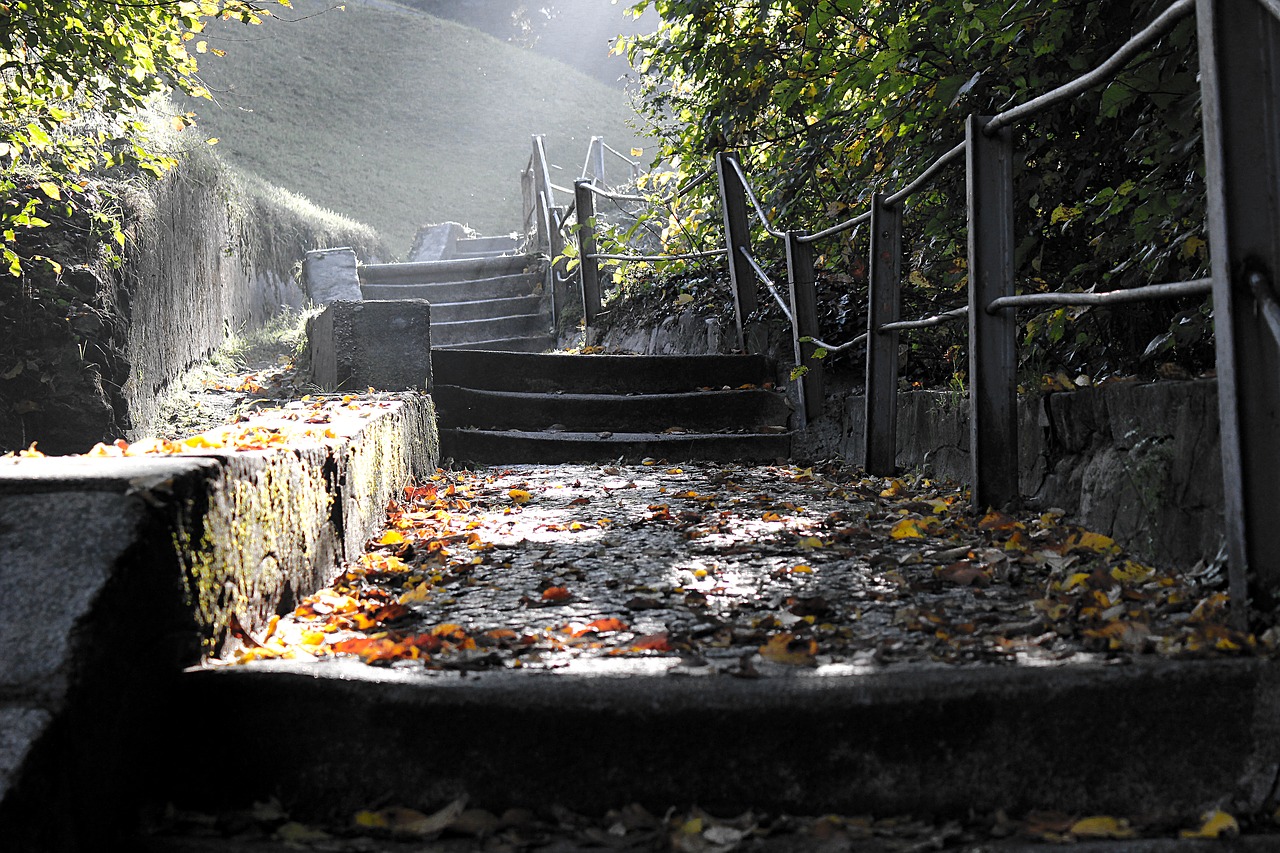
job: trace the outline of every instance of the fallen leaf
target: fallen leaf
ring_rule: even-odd
[[[926,535],[922,530],[918,519],[910,518],[903,518],[893,526],[890,531],[890,535],[893,539],[898,540],[910,538],[922,538]]]
[[[761,656],[768,660],[778,663],[790,665],[812,665],[816,663],[815,658],[817,647],[816,641],[797,641],[793,634],[784,632],[770,637],[766,644],[759,647],[758,651]]]
[[[541,596],[543,601],[556,602],[566,601],[571,598],[572,594],[567,588],[559,586],[555,586],[547,588],[543,591]]]
[[[1127,821],[1110,816],[1091,816],[1074,821],[1067,831],[1076,838],[1105,838],[1122,839],[1135,837],[1136,833],[1129,825]]]
[[[508,491],[509,498],[516,504],[521,505],[528,503],[532,496],[530,492],[526,490],[517,488],[513,488]]]

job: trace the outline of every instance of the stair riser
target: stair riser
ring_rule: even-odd
[[[548,334],[455,344],[441,344],[433,342],[432,349],[433,360],[439,353],[449,352],[499,351],[513,353],[538,354],[553,348],[555,344],[554,338]]]
[[[521,297],[533,294],[543,281],[542,276],[521,274],[468,281],[418,284],[365,284],[360,287],[365,299],[385,299],[422,298],[434,303]]]
[[[461,238],[456,241],[455,246],[457,252],[501,252],[510,253],[517,250],[520,242],[518,238],[507,236],[491,236],[489,237]]]
[[[682,395],[603,396],[507,394],[475,391],[437,383],[433,394],[442,426],[471,426],[483,429],[509,429],[540,430],[559,423],[571,431],[660,432],[672,426],[679,426],[694,432],[715,432],[719,430],[768,425],[786,425],[790,411],[781,395],[766,391],[705,392]]]
[[[533,314],[469,321],[437,323],[433,316],[431,326],[432,346],[475,342],[501,338],[529,336],[547,332],[550,326],[549,315]]]
[[[536,270],[541,264],[537,259],[526,255],[514,255],[498,258],[466,259],[408,263],[362,265],[357,269],[361,284],[396,283],[423,283],[466,280],[506,275]]]
[[[1028,672],[1018,667],[791,678],[664,677],[658,692],[649,678],[496,673],[467,677],[445,672],[424,682],[408,673],[372,673],[353,681],[229,670],[183,675],[181,708],[200,710],[204,719],[236,721],[236,748],[206,751],[195,774],[186,751],[174,749],[165,799],[204,810],[230,796],[246,804],[276,792],[295,820],[319,817],[320,808],[342,817],[385,801],[429,811],[466,793],[472,806],[499,812],[508,807],[544,808],[560,802],[590,816],[637,801],[655,813],[696,803],[714,814],[731,815],[745,811],[961,817],[1004,809],[1018,816],[1036,808],[1074,814],[1196,814],[1205,803],[1227,801],[1246,784],[1270,707],[1248,662],[1187,667],[1174,679],[1140,671]],[[1096,720],[1105,708],[1106,725],[1091,726],[1086,749],[1081,742],[1081,721]],[[1207,757],[1198,732],[1213,732],[1214,751]]]
[[[535,360],[499,352],[443,354],[432,360],[437,383],[489,390],[549,393],[557,391],[584,393],[652,393],[692,391],[702,388],[736,388],[744,384],[760,385],[773,379],[768,363],[763,356],[631,356],[546,354]]]
[[[636,463],[648,458],[672,461],[771,462],[788,457],[791,439],[786,435],[664,436],[638,440],[606,439],[574,440],[551,433],[520,434],[508,432],[483,432],[445,428],[440,430],[441,457],[452,457],[455,461],[482,464],[553,464],[575,462],[608,462],[622,458],[624,462]]]
[[[484,300],[450,303],[433,303],[430,308],[432,322],[453,322],[540,313],[543,307],[543,298],[538,295],[505,299]],[[548,328],[551,323],[548,317]]]

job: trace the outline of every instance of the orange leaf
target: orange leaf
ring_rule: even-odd
[[[547,601],[555,602],[564,601],[572,598],[572,594],[567,588],[556,586],[547,589],[542,592],[542,600]]]
[[[610,616],[609,618],[599,619],[592,622],[587,625],[571,632],[573,637],[579,637],[591,633],[600,633],[624,631],[628,630],[628,625],[621,620]]]
[[[635,639],[630,648],[634,650],[647,651],[669,652],[673,650],[666,632],[653,634],[641,635]]]

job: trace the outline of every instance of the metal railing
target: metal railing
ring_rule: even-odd
[[[717,154],[715,166],[724,221],[725,254],[735,301],[739,348],[746,348],[742,319],[757,308],[757,282],[763,283],[791,325],[806,418],[820,413],[824,398],[820,354],[867,342],[864,467],[873,474],[895,471],[899,333],[968,319],[971,483],[974,507],[1007,506],[1020,500],[1016,396],[1017,308],[1103,305],[1213,293],[1231,601],[1239,623],[1250,612],[1273,624],[1280,613],[1280,526],[1271,519],[1274,485],[1280,478],[1280,300],[1275,292],[1280,263],[1280,147],[1273,142],[1280,130],[1280,0],[1176,0],[1100,65],[1070,82],[993,116],[969,116],[963,137],[896,192],[874,194],[869,209],[836,225],[811,232],[786,229],[771,221],[734,153]],[[1197,17],[1212,277],[1105,292],[1015,293],[1012,126],[1105,82],[1192,13]],[[900,319],[903,214],[911,197],[960,160],[965,162],[965,202],[968,231],[968,304],[918,319]],[[813,244],[865,224],[871,226],[867,333],[836,348],[818,338]],[[786,299],[752,252],[749,216],[754,213],[763,232],[784,242],[790,294]],[[591,228],[578,228],[585,282],[590,261],[621,256],[596,254]],[[589,221],[590,198],[599,190],[588,180],[575,184],[579,222]]]

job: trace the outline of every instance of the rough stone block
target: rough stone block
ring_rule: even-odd
[[[431,389],[431,365],[430,304],[422,299],[334,302],[308,324],[308,346],[312,382],[329,391],[361,391],[370,387],[380,390]]]
[[[426,262],[454,258],[457,240],[467,236],[467,230],[462,224],[455,222],[447,222],[438,224],[422,226],[417,233],[406,262]]]
[[[343,247],[308,252],[304,261],[303,274],[305,288],[310,299],[317,304],[327,304],[338,300],[357,301],[362,299],[357,268],[357,258],[354,249]]]

